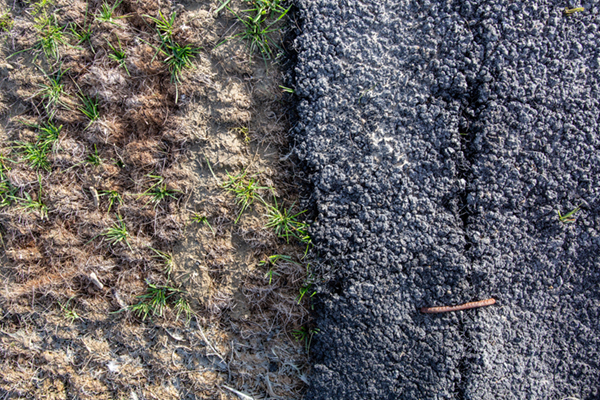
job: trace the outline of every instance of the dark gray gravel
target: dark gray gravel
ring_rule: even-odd
[[[600,399],[600,31],[599,3],[475,1],[298,0],[303,32],[297,39],[296,93],[300,99],[296,149],[310,174],[313,203],[318,211],[313,234],[321,259],[315,316],[318,329],[311,348],[314,369],[306,399],[535,399]],[[446,314],[422,315],[418,307],[461,303],[490,297],[499,300],[495,306]],[[574,224],[559,222],[557,210],[565,213],[580,205]],[[568,17],[562,13],[565,7],[582,5],[586,10]]]

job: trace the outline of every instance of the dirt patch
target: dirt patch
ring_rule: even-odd
[[[233,39],[215,47],[240,27],[226,12],[215,15],[218,1],[180,2],[125,0],[117,5],[109,21],[98,21],[104,5],[100,1],[11,2],[0,0],[0,16],[6,10],[14,23],[2,36],[0,83],[1,188],[0,229],[1,238],[0,347],[3,361],[0,394],[8,398],[215,398],[238,398],[231,389],[259,398],[299,398],[306,380],[307,297],[298,296],[307,281],[307,262],[297,240],[284,240],[267,226],[274,205],[291,207],[296,197],[290,165],[281,157],[287,146],[285,109],[276,65],[252,57],[244,43]],[[194,47],[193,68],[184,70],[175,82],[165,64],[164,43],[148,15],[158,18],[161,11],[165,17],[177,12],[171,42]],[[246,208],[222,183],[236,179],[241,185],[255,181],[257,189]],[[56,25],[65,41],[49,51],[42,39]],[[149,308],[151,293],[165,295],[164,308]],[[70,30],[91,32],[90,40],[78,40]],[[96,105],[98,116],[91,119],[84,98]],[[61,86],[57,96],[48,88]]]

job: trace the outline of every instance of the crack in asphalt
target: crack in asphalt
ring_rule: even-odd
[[[493,1],[442,1],[402,2],[390,0],[297,0],[303,32],[295,41],[298,52],[294,75],[297,98],[296,153],[302,163],[316,213],[312,236],[322,260],[315,270],[322,280],[314,313],[320,330],[311,347],[313,372],[306,399],[486,399],[527,397],[532,399],[591,398],[599,396],[600,305],[600,218],[597,203],[584,207],[575,224],[561,224],[555,211],[571,209],[583,199],[596,199],[600,192],[600,96],[599,7],[595,2],[585,6],[588,13],[565,18],[562,5],[549,0],[520,5]],[[425,316],[416,311],[422,306],[457,304],[494,296],[499,304],[483,309]]]

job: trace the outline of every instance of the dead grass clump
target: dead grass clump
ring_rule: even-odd
[[[89,93],[99,95],[102,101],[108,103],[118,103],[127,98],[127,80],[126,75],[117,69],[108,69],[98,66],[93,65],[88,68],[88,72],[80,77],[80,85],[85,85],[90,88],[94,88],[94,91],[88,90]]]
[[[0,294],[0,368],[8,372],[0,378],[0,391],[11,396],[69,398],[180,398],[193,395],[205,398],[235,398],[227,386],[244,392],[282,398],[298,398],[303,383],[298,378],[306,368],[306,354],[289,332],[305,325],[307,301],[297,301],[305,263],[298,248],[277,238],[267,226],[265,207],[259,199],[244,208],[219,185],[227,169],[234,175],[247,171],[264,186],[279,186],[278,195],[296,196],[279,163],[278,149],[258,140],[266,125],[273,136],[284,134],[279,118],[265,119],[263,109],[279,111],[277,96],[262,96],[258,105],[251,96],[258,79],[275,79],[250,62],[244,47],[231,42],[211,51],[230,24],[203,5],[194,13],[170,7],[170,1],[57,0],[17,2],[12,13],[15,24],[0,51],[10,61],[10,68],[0,65],[0,116],[5,116],[0,125],[0,267],[3,285]],[[260,263],[268,254],[289,254],[294,261],[268,266]],[[176,21],[171,29],[159,26],[160,15]],[[236,134],[239,127],[247,127],[247,134]],[[206,159],[212,163],[214,171],[206,168]],[[287,143],[279,135],[274,142]],[[55,133],[43,130],[53,125]]]
[[[245,220],[238,230],[238,234],[243,238],[244,242],[248,243],[257,258],[258,258],[267,251],[274,248],[277,242],[277,238],[273,231],[264,229],[262,226],[262,221],[258,220],[252,221]]]
[[[150,169],[155,166],[156,166],[159,160],[159,154],[155,153],[159,146],[160,141],[151,139],[149,140],[139,140],[128,143],[125,147],[125,152],[124,156],[126,164],[131,164],[135,167],[143,170]]]

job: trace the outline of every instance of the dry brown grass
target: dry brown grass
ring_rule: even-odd
[[[15,55],[1,68],[0,130],[5,182],[11,189],[12,203],[0,208],[0,281],[0,356],[1,360],[0,395],[9,398],[236,398],[225,386],[259,397],[299,398],[307,368],[303,343],[296,343],[290,333],[308,322],[306,304],[295,301],[306,275],[301,246],[287,245],[265,228],[265,207],[256,201],[235,224],[239,208],[221,186],[226,174],[247,170],[288,200],[296,196],[289,164],[281,163],[279,149],[287,144],[275,69],[251,63],[243,43],[232,42],[211,50],[233,21],[212,16],[216,2],[206,1],[187,9],[179,6],[175,41],[205,48],[195,60],[196,69],[185,72],[178,87],[179,102],[169,74],[154,50],[160,43],[151,21],[143,15],[170,14],[169,2],[125,0],[116,9],[116,23],[93,21],[103,2],[90,0],[87,14],[85,1],[55,0],[44,12],[56,14],[59,25],[90,23],[94,51],[87,45],[61,45],[59,62],[28,50]],[[163,316],[143,321],[127,309],[145,293],[149,283],[183,289],[195,315],[189,322],[169,306]],[[0,11],[11,6],[15,24],[11,32],[1,35],[3,57],[35,45],[37,38],[33,23],[35,13],[33,4],[0,0]],[[40,130],[30,126],[50,121],[63,129],[48,157],[49,169],[28,166],[14,142],[35,143]],[[46,82],[42,70],[49,74],[59,68],[64,71],[62,105],[50,112],[39,87]],[[90,124],[81,111],[77,93],[99,98],[100,118]],[[273,254],[289,254],[295,262],[278,263],[276,277],[269,284],[260,261]],[[115,43],[117,36],[126,54],[127,71],[112,60],[107,42]],[[110,230],[123,223],[128,237],[112,240]],[[213,229],[191,220],[192,212],[202,212]],[[152,202],[151,193],[158,188],[171,193],[158,202]],[[27,208],[24,199],[43,204],[47,209]],[[174,256],[168,269],[158,252]],[[235,133],[240,126],[249,127],[247,138]],[[102,162],[97,166],[88,161],[96,151]],[[118,193],[123,201],[110,201],[109,193]],[[270,190],[260,194],[270,202]],[[93,283],[92,272],[103,285]]]

